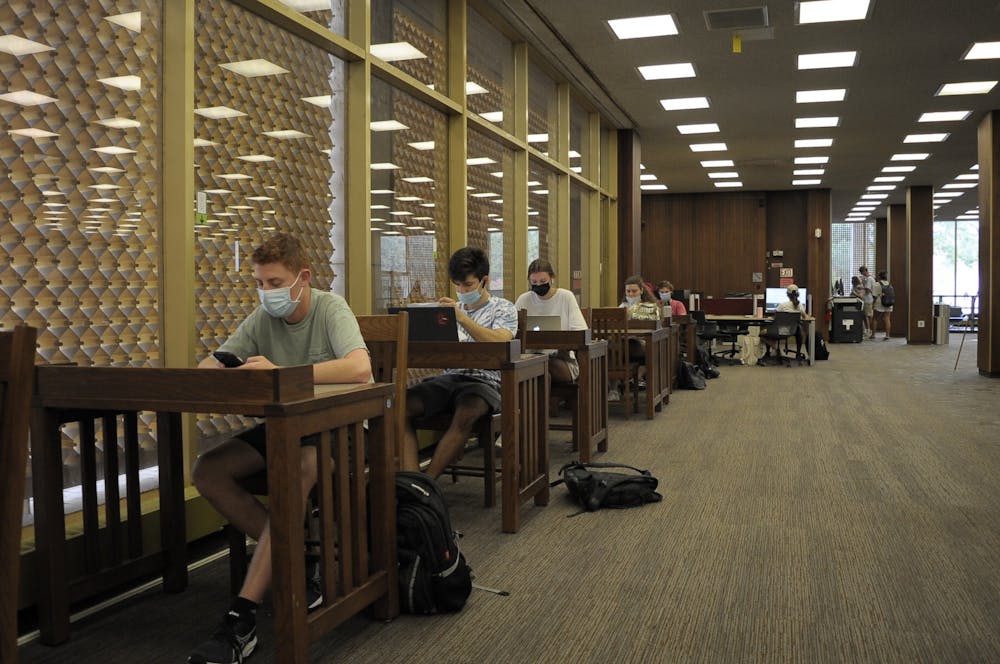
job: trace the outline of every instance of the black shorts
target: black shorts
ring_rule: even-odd
[[[470,395],[479,397],[488,405],[491,414],[500,412],[501,400],[500,392],[490,384],[474,377],[458,374],[443,374],[428,379],[408,389],[407,392],[420,398],[424,406],[423,416],[430,417],[440,413],[454,410],[454,404],[459,397]]]
[[[252,447],[266,459],[266,428],[264,424],[259,424],[254,427],[238,434],[234,437],[246,443]],[[303,437],[300,442],[302,446],[317,446],[321,436],[317,433]],[[365,434],[366,452],[367,450],[367,430],[365,430]]]

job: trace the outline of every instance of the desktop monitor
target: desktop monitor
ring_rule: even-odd
[[[765,311],[770,312],[774,312],[779,304],[788,300],[787,292],[786,288],[766,288],[765,297]],[[803,287],[799,287],[799,301],[803,307],[807,307],[807,289]]]

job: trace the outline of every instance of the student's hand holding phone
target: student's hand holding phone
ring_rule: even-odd
[[[263,356],[250,356],[240,368],[243,369],[275,369],[279,367],[273,363],[267,358]]]
[[[233,353],[225,351],[216,351],[211,354],[224,368],[233,368],[238,367],[244,364],[244,361]]]

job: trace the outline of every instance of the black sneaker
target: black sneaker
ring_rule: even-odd
[[[226,615],[216,632],[206,641],[193,651],[187,660],[189,664],[242,664],[247,657],[253,652],[257,644],[256,629],[254,624],[249,624],[238,612],[230,610]]]

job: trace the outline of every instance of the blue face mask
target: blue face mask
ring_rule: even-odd
[[[659,295],[661,301],[665,302],[669,302],[671,298],[671,292],[660,292]]]
[[[265,312],[271,317],[284,319],[293,313],[300,301],[301,297],[301,290],[300,290],[298,299],[293,300],[291,297],[291,289],[299,280],[300,276],[299,274],[291,286],[266,290],[259,288],[257,289],[261,305]]]
[[[474,290],[466,292],[457,292],[457,300],[466,307],[474,306],[479,300],[481,296],[481,289],[484,284],[481,280],[480,285]]]
[[[626,301],[628,305],[632,305],[636,304],[640,301],[641,297],[640,296],[632,297],[626,296]]]

